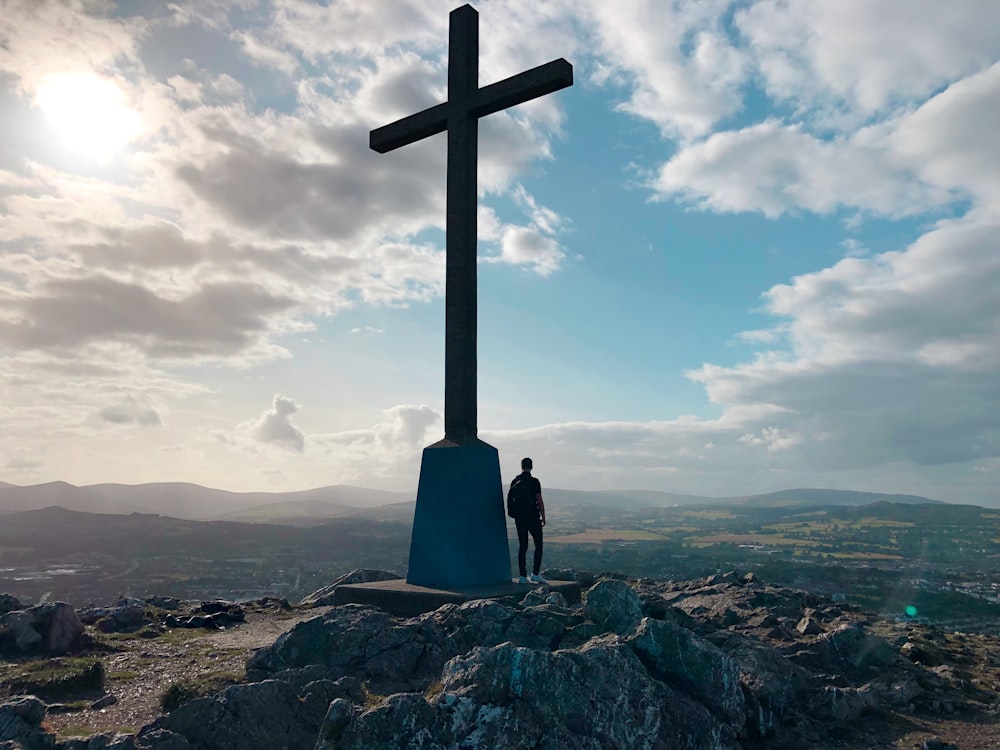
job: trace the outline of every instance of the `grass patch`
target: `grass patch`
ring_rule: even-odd
[[[73,657],[36,660],[12,664],[5,670],[2,680],[12,695],[32,694],[47,700],[53,700],[82,693],[103,691],[105,676],[105,670],[102,662],[92,657]]]
[[[363,707],[365,711],[377,708],[383,704],[387,696],[375,693],[370,690],[368,683],[364,683],[361,688],[361,692],[363,697]]]
[[[119,670],[117,671],[108,671],[105,676],[107,681],[125,681],[135,679],[141,676],[140,673],[130,670]]]
[[[424,692],[425,699],[429,701],[439,696],[443,693],[443,684],[439,679],[429,685],[427,689]]]
[[[151,638],[157,638],[161,643],[174,644],[183,643],[203,637],[211,633],[218,632],[201,629],[185,628],[176,628],[161,632],[154,627],[148,626],[138,631],[122,633],[95,633],[94,637],[96,642],[114,649],[126,644]]]
[[[161,692],[159,703],[161,708],[167,713],[192,700],[213,695],[232,685],[241,683],[244,679],[242,675],[232,672],[220,672],[207,674],[196,677],[179,680],[171,684]]]

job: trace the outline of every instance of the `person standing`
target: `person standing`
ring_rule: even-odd
[[[512,481],[507,498],[507,514],[514,519],[518,537],[518,558],[519,576],[518,583],[546,583],[540,573],[543,550],[542,527],[546,525],[545,510],[539,480],[532,476],[533,463],[531,458],[525,457],[521,462],[522,472]],[[534,543],[533,574],[527,578],[526,557],[529,532]]]

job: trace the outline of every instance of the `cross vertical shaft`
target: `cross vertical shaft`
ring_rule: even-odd
[[[565,59],[558,59],[482,88],[478,84],[478,13],[468,4],[450,13],[449,40],[448,101],[372,131],[370,135],[370,147],[382,154],[446,130],[448,134],[446,208],[445,441],[458,445],[475,444],[477,437],[477,179],[478,119],[572,85],[572,67]]]
[[[454,106],[448,114],[448,126],[446,210],[445,397],[445,440],[461,444],[477,438],[477,183],[478,117],[465,106]],[[468,102],[478,88],[478,13],[467,5],[451,12],[449,34],[448,103]]]

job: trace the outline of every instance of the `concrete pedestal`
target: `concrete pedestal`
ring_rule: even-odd
[[[463,444],[442,441],[423,450],[406,582],[412,585],[437,589],[460,589],[509,583],[511,579],[510,551],[508,546],[502,482],[497,448],[478,440]]]
[[[467,601],[481,599],[490,599],[513,605],[521,602],[528,593],[544,586],[547,590],[560,592],[570,606],[581,602],[581,586],[573,581],[548,581],[544,584],[520,584],[510,581],[499,584],[455,590],[445,590],[412,585],[401,579],[392,580],[339,586],[334,593],[334,603],[340,605],[353,603],[374,606],[394,616],[408,618],[434,610],[446,604],[460,604]]]

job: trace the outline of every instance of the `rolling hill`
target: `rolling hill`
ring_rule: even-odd
[[[294,492],[231,492],[188,483],[98,484],[79,487],[63,482],[50,483],[21,487],[0,483],[0,514],[39,509],[56,505],[79,512],[109,514],[144,513],[190,520],[216,520],[308,526],[343,517],[388,518],[399,519],[412,514],[415,493],[386,491],[343,485],[336,485]],[[861,506],[881,502],[904,504],[938,504],[942,501],[916,496],[814,488],[792,489],[763,494],[717,498],[643,490],[613,491],[585,491],[545,487],[543,493],[547,506],[553,509],[581,507],[622,511],[679,506],[738,506],[753,508],[820,507]]]

